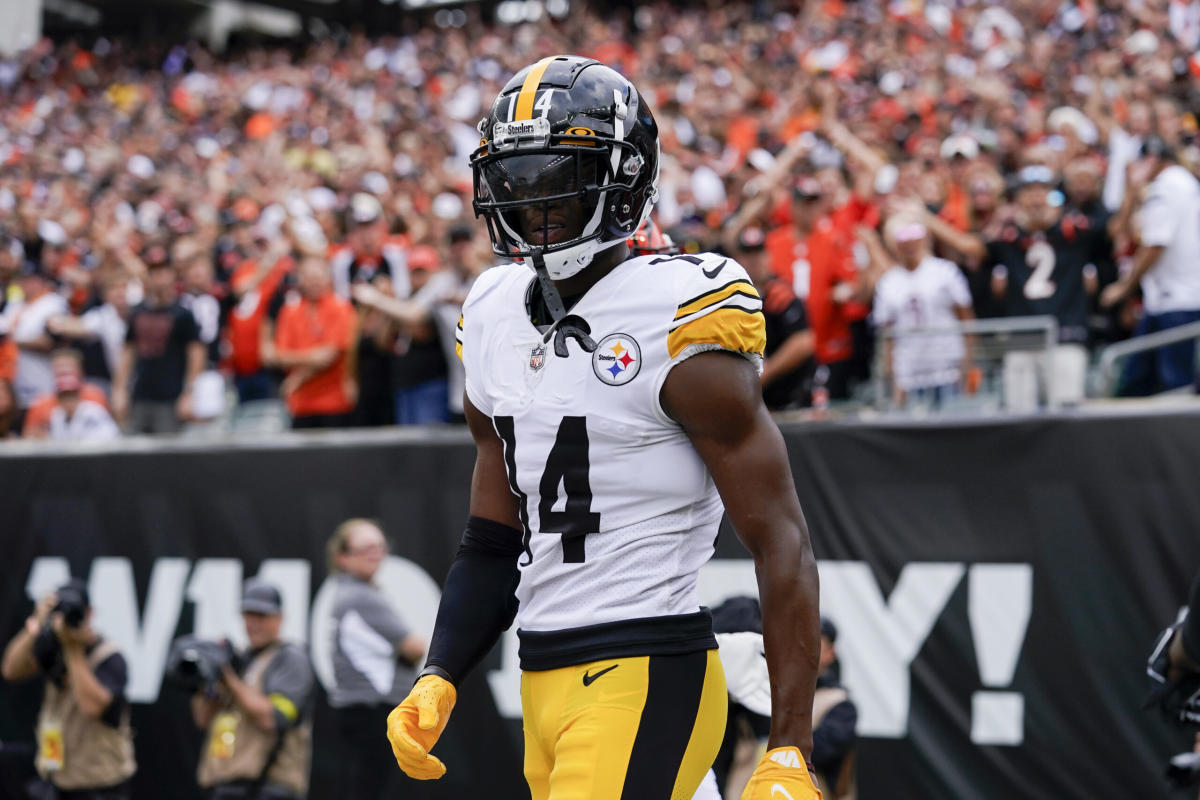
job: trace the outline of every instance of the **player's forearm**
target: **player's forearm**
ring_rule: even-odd
[[[818,600],[818,579],[816,563],[802,522],[784,522],[772,538],[774,545],[755,554],[755,564],[763,613],[763,628],[765,652],[771,677],[772,711],[769,748],[795,746],[808,758],[812,750],[812,713],[820,650]]]
[[[432,667],[444,678],[457,686],[494,645],[502,632],[511,625],[516,611],[515,589],[519,580],[518,557],[521,550],[521,531],[478,517],[470,517],[458,554],[447,575],[426,660],[426,670]]]

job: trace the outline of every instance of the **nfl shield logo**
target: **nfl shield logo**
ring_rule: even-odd
[[[544,366],[546,349],[543,345],[538,345],[532,349],[529,363],[530,367],[533,371],[538,371]]]

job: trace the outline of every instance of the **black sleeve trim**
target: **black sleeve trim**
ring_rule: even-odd
[[[455,560],[447,574],[425,668],[438,667],[449,681],[457,686],[488,652],[504,630],[511,626],[517,610],[516,588],[519,581],[518,557],[523,550],[523,533],[517,529],[478,517],[469,517]]]

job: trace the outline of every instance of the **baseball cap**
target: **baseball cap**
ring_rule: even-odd
[[[230,209],[232,220],[235,223],[249,224],[254,222],[258,219],[259,213],[259,206],[255,201],[248,197],[241,197],[233,203]]]
[[[37,232],[39,237],[46,245],[60,248],[66,246],[68,239],[68,235],[62,225],[57,222],[52,220],[45,219],[40,221],[37,226]]]
[[[813,199],[820,198],[823,194],[822,188],[820,183],[817,179],[810,177],[804,177],[797,181],[793,190],[793,196],[797,199]]]
[[[1051,186],[1055,184],[1055,174],[1053,169],[1048,166],[1037,164],[1024,167],[1017,173],[1017,187],[1023,187],[1034,185],[1042,185]]]
[[[925,225],[919,222],[908,222],[897,226],[893,232],[893,238],[897,243],[916,241],[924,239],[927,232]]]
[[[955,134],[943,141],[940,150],[941,157],[946,160],[951,160],[956,156],[960,156],[969,160],[976,158],[979,154],[979,146],[973,137],[963,134]]]
[[[359,192],[352,196],[349,211],[350,220],[355,224],[367,224],[373,222],[381,217],[383,212],[382,206],[377,198],[371,195]]]
[[[737,241],[741,251],[746,252],[757,252],[765,249],[765,235],[761,228],[756,226],[752,226],[744,229],[739,233]]]
[[[280,593],[276,587],[260,579],[250,579],[245,583],[243,591],[241,609],[243,613],[255,613],[269,615],[277,615],[282,613],[282,602]]]
[[[440,259],[436,250],[431,245],[417,245],[412,247],[407,256],[407,265],[410,270],[414,270],[421,269],[429,271],[434,271],[440,268]]]
[[[820,631],[821,635],[829,639],[831,643],[836,643],[838,635],[838,629],[831,619],[821,615],[820,622]]]
[[[470,241],[473,237],[473,229],[467,225],[455,225],[449,230],[448,239],[451,244],[461,242]]]

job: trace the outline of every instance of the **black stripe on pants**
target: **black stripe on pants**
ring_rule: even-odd
[[[649,657],[647,695],[629,761],[620,800],[669,800],[697,719],[707,669],[708,651],[699,651],[682,655]]]

